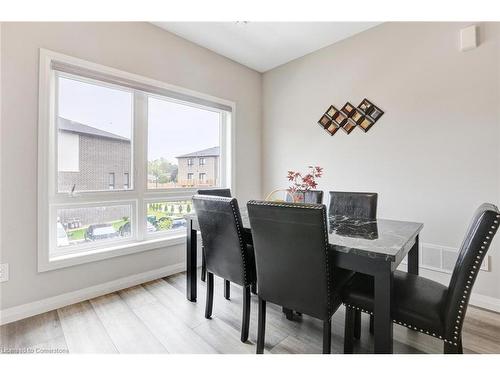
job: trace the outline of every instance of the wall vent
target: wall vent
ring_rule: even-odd
[[[458,249],[450,247],[437,245],[426,243],[421,243],[420,250],[420,263],[419,267],[424,269],[451,274],[453,270],[458,257]],[[490,271],[489,264],[489,256],[486,256],[480,268],[482,270],[488,272]],[[407,259],[405,258],[401,264],[407,264]]]

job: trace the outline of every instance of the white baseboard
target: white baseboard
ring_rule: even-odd
[[[472,293],[469,303],[474,306],[488,310],[489,310],[500,313],[500,299],[478,294]]]
[[[180,263],[141,273],[129,276],[101,284],[37,301],[5,309],[0,311],[0,325],[9,323],[46,312],[113,292],[177,273],[184,271],[187,268],[185,262]]]

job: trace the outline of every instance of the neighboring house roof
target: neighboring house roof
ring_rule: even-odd
[[[175,157],[178,158],[183,158],[200,157],[219,156],[220,154],[220,148],[221,147],[217,146],[215,147],[209,148],[202,150],[182,155]]]
[[[119,135],[108,132],[86,125],[73,121],[60,117],[58,119],[58,126],[59,130],[75,133],[107,138],[124,141],[130,142],[130,139]]]

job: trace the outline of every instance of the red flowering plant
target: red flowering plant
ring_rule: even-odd
[[[302,201],[304,198],[304,192],[308,191],[317,187],[316,179],[322,177],[323,172],[323,168],[318,166],[308,166],[308,173],[304,174],[294,171],[288,171],[287,179],[293,184],[286,190],[294,197],[294,201]]]

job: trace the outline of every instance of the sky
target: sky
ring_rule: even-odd
[[[183,154],[201,150],[219,145],[219,113],[188,106],[150,97],[148,103],[148,161],[163,157],[172,162],[176,162],[175,157]],[[74,121],[125,137],[130,139],[132,132],[133,117],[132,102],[132,93],[59,77],[59,91],[58,116]]]

